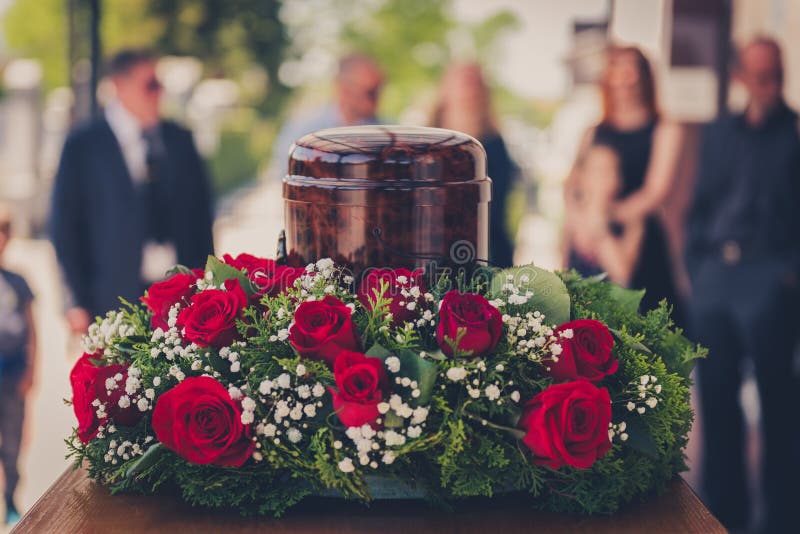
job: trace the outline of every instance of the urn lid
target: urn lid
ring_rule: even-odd
[[[303,136],[295,142],[290,151],[287,181],[302,177],[327,181],[345,181],[353,186],[370,187],[370,183],[402,182],[413,187],[413,182],[419,182],[419,186],[433,185],[437,183],[452,183],[486,181],[486,154],[481,144],[475,139],[463,133],[444,129],[407,126],[384,126],[372,125],[325,129]]]

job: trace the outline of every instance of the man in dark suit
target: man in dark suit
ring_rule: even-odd
[[[755,498],[748,496],[746,478],[745,427],[739,399],[743,361],[747,356],[753,363],[760,398],[762,435],[761,484],[764,498],[765,532],[793,532],[798,484],[800,447],[797,431],[800,409],[797,394],[798,380],[792,365],[793,349],[797,338],[798,274],[800,259],[800,143],[797,114],[785,104],[782,94],[783,71],[780,48],[774,41],[762,38],[750,42],[740,52],[736,75],[748,91],[750,100],[744,113],[719,119],[704,131],[694,208],[690,215],[687,257],[693,292],[690,309],[692,336],[709,349],[709,356],[698,365],[703,432],[703,486],[708,505],[729,529],[746,529]]]
[[[195,147],[191,133],[174,123],[160,118],[159,107],[162,88],[156,76],[156,57],[148,51],[126,50],[117,54],[109,63],[108,74],[115,90],[115,98],[105,109],[102,117],[74,128],[66,140],[56,178],[52,200],[51,233],[68,291],[67,319],[73,332],[85,332],[92,317],[118,307],[118,296],[134,302],[148,284],[163,277],[167,269],[176,263],[198,268],[204,265],[207,255],[213,253],[211,195],[204,165]]]

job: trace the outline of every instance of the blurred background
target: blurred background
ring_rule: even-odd
[[[73,422],[72,410],[59,401],[69,396],[67,376],[78,350],[63,321],[55,256],[44,232],[52,186],[63,142],[71,126],[96,114],[109,94],[100,72],[105,57],[122,47],[147,45],[163,55],[158,64],[165,114],[190,128],[211,175],[216,206],[215,245],[217,254],[247,252],[272,256],[282,221],[278,162],[286,155],[270,153],[283,123],[330,100],[338,58],[351,51],[368,52],[382,68],[386,79],[377,114],[388,123],[427,124],[436,103],[440,78],[453,61],[478,61],[491,89],[496,120],[520,176],[511,191],[505,216],[515,244],[514,263],[535,262],[543,267],[560,268],[559,235],[564,213],[563,184],[570,171],[582,132],[600,118],[601,102],[597,84],[609,42],[638,45],[654,63],[663,113],[683,126],[681,166],[666,203],[665,218],[677,264],[691,188],[700,127],[725,109],[739,109],[745,101],[740,89],[728,83],[732,43],[763,33],[782,43],[787,67],[786,96],[790,105],[800,105],[800,100],[800,21],[799,0],[357,0],[0,0],[0,199],[13,206],[15,234],[5,264],[26,276],[36,297],[34,310],[40,337],[38,381],[29,407],[19,504],[26,510],[66,467],[62,442]],[[750,384],[743,393],[750,425],[757,423],[757,402]],[[693,443],[689,452],[691,465],[696,465],[697,451]]]

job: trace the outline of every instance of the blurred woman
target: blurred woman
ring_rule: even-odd
[[[516,168],[508,153],[504,142],[498,130],[492,111],[490,93],[479,65],[475,63],[465,63],[452,65],[446,72],[441,82],[439,99],[434,111],[432,126],[459,131],[475,137],[483,144],[487,155],[488,174],[493,183],[492,200],[490,204],[490,264],[499,267],[510,267],[513,263],[513,245],[507,230],[507,199],[516,172]]]
[[[652,309],[665,297],[675,310],[674,316],[679,323],[682,315],[679,296],[675,286],[667,240],[657,212],[672,191],[682,142],[680,126],[660,118],[657,106],[655,81],[651,65],[641,51],[634,47],[614,47],[609,51],[608,62],[600,83],[603,103],[603,115],[600,123],[584,134],[573,170],[565,185],[566,215],[568,219],[581,210],[580,174],[586,157],[593,147],[600,145],[610,148],[617,155],[621,182],[615,201],[609,208],[609,219],[621,229],[632,226],[640,226],[646,229],[642,238],[636,265],[633,270],[638,275],[631,279],[629,286],[648,290],[642,302],[643,309]],[[593,232],[592,228],[571,225],[574,232]]]

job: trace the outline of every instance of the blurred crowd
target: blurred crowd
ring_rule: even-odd
[[[702,492],[707,504],[728,528],[742,531],[750,526],[756,497],[748,493],[745,423],[739,399],[745,368],[753,367],[761,408],[762,448],[760,478],[763,509],[759,528],[766,532],[791,532],[794,484],[800,474],[800,438],[796,425],[786,423],[799,406],[792,393],[800,384],[793,361],[797,339],[795,323],[800,245],[797,208],[800,203],[800,125],[796,112],[788,107],[783,98],[783,64],[780,46],[769,38],[757,38],[741,46],[732,72],[749,93],[744,112],[723,116],[705,127],[700,144],[687,217],[678,225],[665,224],[672,214],[665,207],[676,188],[677,169],[684,156],[681,127],[659,114],[656,86],[649,61],[637,48],[611,48],[602,81],[603,115],[600,122],[586,132],[565,190],[567,221],[564,234],[564,265],[589,276],[603,272],[623,286],[646,290],[641,307],[652,310],[664,298],[672,305],[674,321],[693,339],[709,349],[708,357],[698,363],[699,397],[703,428]],[[689,288],[680,287],[682,273],[688,274]],[[672,249],[683,252],[680,258],[671,257]]]
[[[794,364],[794,315],[800,255],[796,206],[800,205],[800,131],[797,114],[786,105],[782,93],[783,69],[781,50],[773,40],[759,38],[741,46],[733,72],[750,94],[744,113],[723,116],[706,127],[698,150],[693,191],[678,190],[688,150],[683,127],[659,113],[657,83],[647,57],[635,47],[611,47],[600,83],[603,107],[601,120],[585,132],[564,188],[563,266],[587,276],[606,274],[610,280],[627,287],[645,290],[642,310],[655,309],[664,298],[671,305],[675,323],[709,349],[709,357],[699,364],[700,404],[704,425],[703,495],[710,508],[732,530],[750,526],[753,499],[748,493],[743,416],[739,401],[744,362],[752,362],[762,406],[763,450],[761,482],[764,498],[763,529],[770,532],[788,532],[799,460],[800,441],[792,413],[798,408],[793,392],[799,384]],[[208,175],[189,131],[160,115],[161,84],[156,73],[157,55],[143,50],[123,50],[110,59],[107,71],[115,95],[98,117],[74,128],[65,142],[53,190],[50,230],[67,292],[65,315],[73,333],[85,332],[92,318],[115,306],[118,295],[132,302],[174,263],[199,267],[213,250],[211,198]],[[514,239],[507,227],[508,198],[518,172],[503,139],[500,125],[492,110],[490,90],[479,63],[453,63],[444,74],[427,125],[461,131],[478,139],[484,146],[493,189],[490,218],[490,263],[498,268],[513,265]],[[0,403],[1,458],[6,475],[6,521],[15,522],[14,490],[24,396],[31,383],[35,337],[30,311],[31,293],[21,276],[0,269],[0,315],[16,318],[17,330],[0,329],[1,394],[19,401]],[[342,57],[335,75],[333,100],[322,108],[286,122],[275,143],[272,175],[284,175],[289,146],[296,138],[321,128],[391,122],[377,113],[385,76],[378,62],[360,52]],[[0,215],[0,252],[12,230]]]

